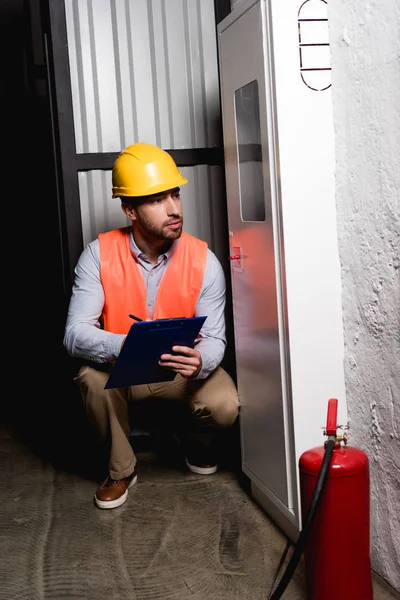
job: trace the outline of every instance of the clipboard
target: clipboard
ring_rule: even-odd
[[[165,353],[172,353],[172,347],[176,345],[193,347],[196,338],[207,316],[197,316],[199,317],[185,318],[162,319],[151,321],[143,321],[132,324],[120,353],[112,369],[104,389],[117,388],[143,384],[172,381],[177,374],[157,364],[161,355]]]

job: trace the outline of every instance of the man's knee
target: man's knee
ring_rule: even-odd
[[[108,378],[108,374],[102,371],[96,369],[86,365],[81,367],[74,381],[78,386],[81,392],[84,402],[86,403],[95,397],[99,398],[104,395],[104,388]]]
[[[232,426],[238,415],[238,401],[233,397],[229,399],[225,397],[213,397],[208,402],[193,401],[191,407],[193,415],[201,420],[204,419],[208,421],[211,418],[213,425],[221,428],[226,428]]]
[[[238,415],[238,398],[237,393],[227,397],[223,398],[213,409],[213,419],[216,425],[220,427],[228,427],[232,426],[236,419]]]
[[[192,400],[192,412],[199,414],[200,411],[204,417],[207,413],[211,417],[215,425],[222,428],[229,427],[234,423],[238,415],[239,409],[239,402],[237,389],[233,381],[226,372],[220,369],[219,372],[212,375],[213,380],[208,384],[206,381],[199,394],[195,394]]]
[[[78,385],[82,385],[88,388],[96,388],[103,389],[108,379],[109,374],[105,372],[91,367],[87,365],[81,367],[75,380]]]

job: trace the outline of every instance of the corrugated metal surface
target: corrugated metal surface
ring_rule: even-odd
[[[172,149],[216,146],[220,143],[220,109],[214,4],[212,0],[65,0],[77,153],[116,152],[133,142],[144,141]]]
[[[221,198],[224,198],[223,179],[223,167],[202,166],[181,168],[181,172],[188,180],[188,184],[182,186],[181,193],[183,202],[184,230],[208,242],[210,247],[222,261],[226,259],[228,244],[225,213],[221,208]],[[79,184],[81,204],[83,235],[85,245],[95,238],[98,233],[131,223],[123,213],[120,207],[120,199],[111,199],[111,171],[91,171],[79,173]]]

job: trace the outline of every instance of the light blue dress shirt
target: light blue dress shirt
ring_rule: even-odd
[[[68,353],[72,356],[100,363],[108,362],[117,359],[125,335],[108,332],[101,329],[100,322],[104,301],[104,293],[100,278],[100,251],[99,240],[97,239],[87,245],[81,255],[75,268],[75,275],[64,334],[64,345]],[[196,378],[203,379],[210,375],[220,363],[224,355],[226,344],[225,319],[225,299],[226,285],[222,266],[213,252],[208,248],[203,282],[195,309],[195,316],[208,316],[201,330],[201,339],[195,346],[202,356],[202,368]],[[159,256],[156,265],[152,264],[137,246],[131,232],[130,243],[132,259],[136,261],[143,275],[146,287],[146,300],[149,316],[152,317],[158,286],[173,254],[180,240],[175,240],[167,252]]]

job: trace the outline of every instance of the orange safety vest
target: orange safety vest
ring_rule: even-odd
[[[122,334],[127,334],[133,322],[128,315],[133,314],[144,320],[148,318],[145,281],[142,274],[131,253],[129,242],[130,226],[99,234],[100,252],[100,277],[104,292],[105,300],[102,315],[102,322],[104,330]],[[159,285],[156,297],[153,319],[181,317],[193,317],[204,276],[208,246],[206,242],[183,232],[178,245],[168,265]]]

